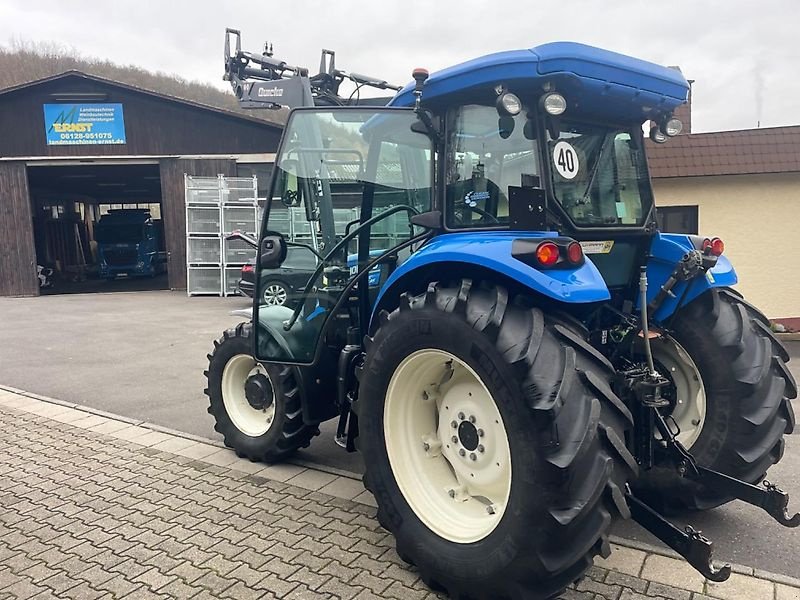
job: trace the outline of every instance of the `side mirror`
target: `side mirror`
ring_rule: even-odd
[[[267,231],[262,238],[260,245],[259,265],[263,269],[276,269],[285,261],[287,254],[287,244],[282,234],[274,231]]]

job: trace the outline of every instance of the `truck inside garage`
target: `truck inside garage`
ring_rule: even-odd
[[[169,288],[163,224],[161,217],[161,184],[158,164],[123,164],[77,164],[66,166],[29,166],[27,170],[32,207],[32,216],[37,265],[44,268],[42,294],[56,293],[130,291]]]

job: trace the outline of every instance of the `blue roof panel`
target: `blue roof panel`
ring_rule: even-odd
[[[512,85],[532,86],[551,80],[559,91],[569,95],[568,100],[573,111],[597,114],[638,117],[649,111],[669,112],[686,101],[689,86],[680,71],[617,53],[574,42],[554,42],[526,50],[513,50],[483,56],[433,73],[426,82],[423,94],[423,103],[450,95],[501,83]],[[414,101],[412,82],[399,92],[390,104],[397,106],[411,106]]]

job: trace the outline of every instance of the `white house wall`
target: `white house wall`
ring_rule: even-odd
[[[732,262],[740,279],[737,288],[749,300],[773,319],[800,317],[800,173],[666,178],[653,179],[656,206],[698,205],[699,234],[709,236],[719,236],[725,243],[725,254]]]

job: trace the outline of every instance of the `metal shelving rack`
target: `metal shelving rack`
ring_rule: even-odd
[[[257,237],[259,210],[259,205],[257,195],[257,179],[254,175],[252,178],[223,178],[221,214],[222,214],[223,266],[222,274],[223,292],[225,296],[237,294],[237,283],[241,275],[241,267],[256,256],[256,250],[241,240],[224,240],[226,235],[236,230],[246,233],[253,237]]]
[[[224,236],[237,229],[255,236],[260,212],[257,196],[257,181],[255,175],[251,178],[217,177],[198,177],[185,175],[187,240],[187,295],[236,295],[236,284],[240,276],[241,268],[249,259],[255,257],[255,250],[238,240],[225,241]]]

